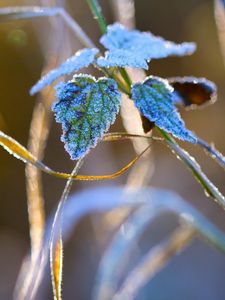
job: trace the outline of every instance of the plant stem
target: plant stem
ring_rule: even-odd
[[[203,172],[198,164],[185,150],[181,148],[171,136],[163,130],[159,128],[157,128],[160,133],[165,139],[168,145],[171,149],[177,156],[179,158],[184,162],[186,166],[190,169],[194,176],[197,180],[203,187],[207,195],[210,196],[217,202],[221,205],[224,210],[225,208],[225,198],[207,177]]]
[[[97,21],[101,31],[104,35],[107,31],[107,24],[103,15],[102,16],[101,8],[98,2],[98,0],[87,0],[87,2],[91,10],[94,17]]]
[[[130,78],[128,73],[127,72],[125,68],[120,68],[119,71],[120,69],[120,73],[123,78],[127,84],[129,88],[129,90],[132,84],[132,82]]]
[[[110,69],[104,68],[99,69],[107,76],[110,78],[116,79],[115,80],[117,83],[120,90],[127,95],[130,95],[130,89],[129,85],[128,88],[121,79],[115,74],[114,70],[113,68],[111,72]]]
[[[225,198],[207,177],[202,171],[198,164],[186,151],[182,149],[170,135],[160,128],[156,127],[160,133],[165,139],[168,145],[172,150],[186,165],[192,172],[194,176],[197,180],[203,187],[207,195],[211,196],[217,202],[225,209]],[[101,9],[99,5],[97,0],[86,0],[94,16],[97,21],[102,32],[106,33],[107,29],[107,25],[103,16],[101,12]],[[130,79],[129,75],[124,68],[119,68],[120,73],[124,80],[127,84],[130,90],[132,83],[131,79]],[[127,89],[123,90],[130,98],[130,93]],[[118,76],[115,74],[113,74],[115,79],[118,81]]]

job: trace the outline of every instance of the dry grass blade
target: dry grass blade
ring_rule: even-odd
[[[15,140],[7,135],[0,131],[0,145],[7,151],[15,157],[21,160],[26,163],[29,163],[46,173],[53,176],[64,179],[69,179],[83,181],[109,180],[118,177],[124,173],[136,163],[140,158],[150,147],[150,145],[147,147],[124,167],[118,171],[109,175],[73,175],[66,173],[58,172],[53,170],[44,164],[40,161],[24,147]]]
[[[117,289],[122,278],[122,274],[127,270],[129,262],[131,259],[131,251],[138,242],[142,234],[148,225],[157,217],[165,213],[173,213],[178,217],[182,224],[188,225],[188,228],[194,228],[194,230],[198,235],[223,253],[225,253],[225,235],[197,211],[186,203],[177,195],[168,191],[156,189],[144,188],[140,188],[140,189],[127,192],[125,196],[135,203],[139,204],[144,204],[135,211],[129,214],[127,219],[120,227],[102,258],[96,279],[96,287],[94,291],[94,299],[99,300],[111,300]],[[128,231],[128,237],[124,232]],[[193,233],[192,238],[195,237]]]
[[[217,27],[218,33],[221,49],[222,54],[223,58],[224,66],[225,64],[225,8],[222,0],[216,0],[214,1],[215,5],[215,16]]]
[[[195,235],[195,230],[189,227],[185,228],[180,228],[176,229],[172,235],[164,241],[150,250],[148,254],[142,258],[141,262],[134,268],[123,283],[122,286],[116,294],[112,299],[115,300],[133,300],[137,295],[140,289],[163,268],[168,264],[172,257],[179,252],[189,245],[189,244]]]
[[[50,259],[51,269],[52,283],[54,294],[54,300],[61,300],[62,271],[63,265],[63,252],[62,233],[63,211],[64,205],[67,199],[72,186],[72,176],[76,175],[81,167],[84,160],[79,160],[76,165],[74,169],[70,175],[70,177],[66,184],[55,215],[52,227],[50,241]]]
[[[110,2],[114,13],[116,17],[120,22],[122,24],[126,27],[132,29],[135,25],[135,12],[134,1],[132,0],[111,0]]]
[[[60,16],[65,23],[71,30],[76,37],[81,41],[81,43],[90,48],[95,47],[95,46],[91,40],[83,30],[78,24],[64,9],[60,7],[56,7],[52,8],[53,7],[31,6],[20,6],[16,7],[9,7],[1,8],[0,11],[0,22],[4,22],[12,20],[21,19],[28,19],[38,17],[44,17],[49,16],[47,17],[56,16]]]
[[[150,205],[145,205],[132,212],[130,208],[127,213],[128,215],[127,220],[125,220],[117,231],[109,247],[106,251],[100,264],[99,270],[97,274],[97,283],[95,287],[93,299],[98,300],[111,300],[116,291],[116,288],[120,279],[121,275],[123,269],[129,261],[127,259],[134,244],[136,243],[143,232],[147,225],[151,224],[158,216],[164,212],[164,208],[159,206],[154,207]],[[126,234],[124,234],[124,228],[128,230],[129,234],[129,238],[126,238]],[[132,196],[128,193],[126,197]],[[139,199],[142,199],[141,194]],[[129,227],[131,229],[129,232]],[[138,190],[141,191],[141,188]]]
[[[27,192],[28,214],[30,225],[31,249],[31,254],[32,261],[33,263],[38,254],[40,249],[44,232],[45,219],[43,190],[42,189],[41,174],[40,170],[29,164],[26,164],[26,182]],[[52,119],[51,115],[51,105],[54,98],[54,90],[48,87],[41,91],[38,96],[34,108],[29,132],[28,149],[31,153],[41,161],[43,158],[47,140],[48,138]],[[62,59],[66,56],[68,51],[70,55],[71,53],[70,45],[62,48],[61,41],[66,38],[68,34],[63,21],[59,18],[54,18],[51,21],[52,34],[50,39],[43,46],[42,37],[39,33],[37,27],[37,36],[40,40],[40,43],[46,63],[43,69],[43,74],[58,66]],[[54,0],[49,0],[44,3],[55,11],[56,1]],[[48,52],[44,51],[47,46]]]
[[[124,132],[115,132],[111,133],[106,133],[103,138],[103,141],[114,141],[130,139],[139,138],[150,140],[157,141],[162,141],[163,139],[159,137],[150,136],[135,134],[131,134]]]
[[[26,178],[27,200],[29,224],[31,244],[31,259],[27,269],[31,270],[34,266],[40,254],[43,242],[45,222],[44,199],[42,184],[41,174],[40,170],[31,164],[26,164]],[[30,152],[39,159],[43,159],[47,138],[48,138],[51,121],[51,104],[54,97],[54,91],[50,88],[46,88],[39,94],[34,107],[29,133],[28,148]],[[40,43],[46,63],[43,70],[46,72],[58,65],[63,57],[65,50],[69,47],[64,47],[63,51],[61,50],[61,39],[66,36],[65,27],[63,21],[59,18],[53,18],[50,23],[52,27],[53,33],[57,32],[57,36],[52,35],[46,44]],[[31,275],[22,268],[19,275],[15,292],[18,299],[25,299],[29,287]],[[46,0],[44,4],[50,6],[46,8],[42,7],[45,12],[57,12],[58,8],[53,7],[57,5],[55,0]],[[34,27],[37,31],[37,36],[41,41],[42,37],[38,34],[38,28]],[[26,13],[26,7],[21,7],[21,12]],[[41,12],[41,6],[40,9],[35,10],[36,13]],[[45,51],[45,47],[48,47],[48,52]],[[23,282],[21,286],[21,281]]]
[[[62,299],[61,294],[62,277],[63,261],[63,247],[62,236],[61,233],[58,241],[56,245],[56,248],[53,254],[54,256],[52,259],[52,282],[54,286],[54,289],[55,299],[60,300]]]
[[[26,163],[30,163],[35,165],[35,164],[37,160],[26,148],[21,145],[16,141],[12,138],[0,131],[0,145],[7,151],[12,155],[18,159],[19,159]]]
[[[26,164],[27,192],[27,197],[30,227],[31,247],[31,252],[32,260],[35,259],[36,255],[39,251],[43,237],[45,221],[44,202],[41,179],[41,174],[39,169],[30,164]],[[33,153],[37,158],[42,159],[44,155],[44,151],[49,132],[50,122],[51,124],[50,108],[53,97],[53,92],[48,88],[41,92],[39,101],[35,105],[31,122],[28,146],[29,151]]]
[[[28,19],[36,17],[40,17],[53,16],[57,15],[61,9],[62,8],[58,8],[35,6],[14,6],[9,7],[5,7],[0,9],[0,22],[5,22],[10,20],[23,19]]]

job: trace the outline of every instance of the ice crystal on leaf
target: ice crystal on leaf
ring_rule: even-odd
[[[100,67],[126,67],[141,68],[148,69],[148,64],[146,63],[152,59],[156,59],[163,58],[173,55],[180,56],[191,54],[195,51],[196,47],[194,43],[184,43],[178,44],[168,41],[167,41],[160,37],[155,36],[149,32],[142,32],[135,30],[130,31],[119,23],[115,23],[115,24],[108,26],[108,30],[106,34],[101,37],[100,41],[109,51],[105,52],[105,57],[98,58],[97,63]]]
[[[71,74],[72,73],[76,72],[83,68],[87,67],[92,63],[94,62],[96,54],[100,51],[98,49],[94,48],[86,49],[85,47],[85,49],[78,51],[76,54],[69,58],[57,68],[51,71],[44,76],[31,88],[30,93],[32,95],[33,95],[41,90],[45,87],[52,84],[55,80],[62,76]]]
[[[143,83],[139,83],[135,84],[132,88],[132,98],[136,106],[143,116],[160,128],[180,139],[186,141],[193,143],[198,142],[194,134],[186,128],[184,123],[175,107],[173,100],[173,88],[169,85],[168,81],[158,77],[150,76]]]
[[[75,75],[72,81],[65,83],[60,83],[56,88],[56,93],[58,100],[53,106],[53,110],[55,113],[56,121],[62,124],[63,132],[61,139],[65,144],[65,148],[73,160],[78,159],[84,156],[89,150],[91,148],[95,147],[98,141],[109,128],[112,123],[114,122],[120,106],[121,100],[121,95],[118,89],[117,84],[113,79],[105,78],[99,78],[97,81],[94,77],[87,75]]]

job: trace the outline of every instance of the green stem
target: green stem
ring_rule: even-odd
[[[100,69],[107,77],[112,78],[116,81],[120,90],[124,93],[130,97],[130,88],[125,86],[124,82],[117,76],[113,70],[111,72],[110,69],[104,68],[100,68]]]
[[[107,31],[107,24],[103,15],[102,14],[101,8],[98,2],[98,0],[87,0],[87,2],[91,10],[94,17],[97,21],[99,25],[101,31],[104,35]]]
[[[120,72],[121,75],[127,84],[130,90],[131,85],[132,87],[132,82],[130,78],[128,73],[127,72],[125,68],[119,68]]]
[[[186,166],[190,169],[194,176],[197,180],[203,187],[207,195],[212,197],[224,210],[225,208],[225,199],[224,197],[208,178],[203,172],[198,164],[185,150],[181,148],[171,136],[163,130],[159,128],[157,128],[160,133],[165,139],[168,145],[171,149],[177,156],[179,158],[184,162]]]
[[[104,17],[102,13],[102,10],[98,2],[98,0],[87,0],[87,2],[91,10],[94,17],[97,21],[101,31],[104,35],[107,31],[107,24]],[[130,91],[130,88],[132,84],[132,82],[127,72],[124,68],[119,68],[120,73],[124,80],[127,84],[128,90],[127,89],[125,90]],[[125,92],[126,94],[130,94],[130,92]]]

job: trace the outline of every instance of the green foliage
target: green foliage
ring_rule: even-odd
[[[99,139],[102,139],[104,133],[108,131],[110,125],[114,122],[120,106],[121,98],[116,82],[112,79],[104,78],[100,78],[97,80],[93,77],[85,75],[76,75],[71,82],[59,84],[56,89],[58,101],[52,106],[56,116],[56,121],[62,124],[63,131],[62,140],[65,144],[65,149],[69,152],[72,159],[78,159],[86,155],[90,148],[95,147]]]

